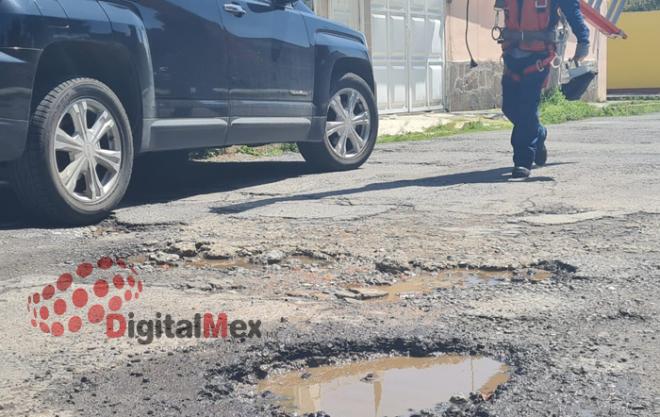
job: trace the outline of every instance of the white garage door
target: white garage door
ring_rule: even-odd
[[[375,74],[378,85],[378,94],[379,106],[383,112],[408,112],[443,108],[444,90],[444,0],[371,0],[372,52]]]
[[[340,22],[360,31],[364,31],[363,9],[362,1],[354,0],[329,0],[329,18]]]

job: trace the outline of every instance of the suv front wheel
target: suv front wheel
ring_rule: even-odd
[[[340,78],[333,86],[328,107],[325,134],[322,142],[302,142],[298,144],[301,153],[307,162],[319,168],[332,171],[357,169],[367,161],[373,150],[376,142],[378,131],[378,113],[374,93],[365,81],[357,75],[349,73]]]
[[[27,146],[22,158],[13,165],[12,182],[23,205],[37,216],[50,222],[69,225],[80,225],[96,223],[106,217],[124,196],[131,176],[134,151],[131,130],[127,115],[119,99],[109,87],[95,79],[79,78],[67,81],[54,88],[40,103],[32,116]]]

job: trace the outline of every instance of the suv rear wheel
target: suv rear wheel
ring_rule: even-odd
[[[28,142],[23,157],[12,166],[12,182],[23,205],[34,214],[51,222],[70,225],[81,225],[95,223],[105,218],[124,196],[131,176],[134,155],[132,134],[127,115],[119,99],[108,86],[96,80],[83,78],[68,80],[55,88],[38,105],[32,117]]]
[[[324,170],[346,170],[357,169],[368,160],[374,148],[378,132],[378,115],[375,99],[373,92],[365,81],[357,75],[349,73],[340,78],[333,86],[327,112],[326,131],[322,142],[302,142],[298,144],[301,153],[307,162]]]

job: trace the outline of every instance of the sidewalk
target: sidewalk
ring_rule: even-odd
[[[392,135],[398,135],[423,131],[427,129],[452,123],[459,129],[466,123],[480,121],[486,123],[489,121],[501,121],[505,119],[500,109],[493,109],[491,110],[449,113],[439,112],[430,112],[414,114],[403,114],[399,115],[391,114],[381,116],[379,124],[379,136]]]

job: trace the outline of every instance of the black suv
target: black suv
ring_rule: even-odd
[[[64,224],[88,224],[101,220],[120,202],[127,188],[136,156],[155,152],[283,142],[296,143],[307,162],[326,170],[355,169],[368,160],[377,138],[378,120],[373,72],[364,35],[316,16],[299,0],[0,0],[0,164],[7,165],[10,179],[23,205],[41,218]]]

